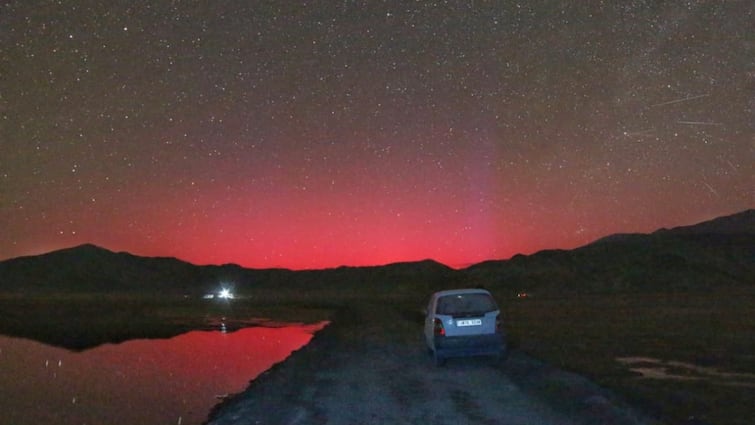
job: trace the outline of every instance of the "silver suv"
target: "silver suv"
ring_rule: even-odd
[[[455,357],[485,355],[495,356],[499,358],[504,357],[506,353],[506,339],[501,325],[500,312],[491,294],[483,289],[458,289],[437,292],[431,295],[427,308],[424,329],[425,340],[429,349],[433,354],[436,365],[442,365],[448,357]]]

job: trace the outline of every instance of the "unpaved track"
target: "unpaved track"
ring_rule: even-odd
[[[626,408],[616,407],[609,394],[580,377],[555,370],[515,352],[503,363],[486,358],[449,360],[444,367],[436,367],[422,344],[421,324],[394,308],[384,305],[351,311],[338,317],[305,348],[257,379],[248,389],[215,411],[209,425],[250,424],[449,424],[527,424],[587,425],[598,424],[645,424]],[[542,388],[548,389],[548,394],[542,394]]]

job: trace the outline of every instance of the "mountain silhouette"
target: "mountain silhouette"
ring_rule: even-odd
[[[489,261],[470,267],[467,271],[474,280],[490,282],[495,286],[522,291],[571,292],[595,292],[663,290],[712,289],[721,286],[755,284],[755,209],[742,212],[689,226],[658,230],[650,234],[618,234],[602,238],[588,245],[571,250],[547,250],[528,256],[520,255],[504,261]]]
[[[392,290],[426,292],[434,289],[457,286],[486,286],[507,293],[522,291],[579,292],[707,288],[723,285],[742,285],[755,283],[755,209],[692,225],[661,230],[648,234],[619,234],[605,237],[585,246],[571,250],[546,250],[530,255],[517,255],[510,259],[486,261],[461,270],[455,270],[431,260],[365,267],[342,267],[324,270],[248,269],[233,264],[198,266],[173,258],[138,256],[123,252],[114,252],[89,243],[36,256],[14,258],[0,262],[0,292],[30,294],[59,293],[166,293],[196,295],[214,291],[224,282],[231,282],[239,292],[255,287],[316,291],[320,289],[353,290]]]

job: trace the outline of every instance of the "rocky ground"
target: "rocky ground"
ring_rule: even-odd
[[[494,424],[623,425],[652,423],[609,393],[580,376],[558,370],[513,350],[504,362],[487,358],[451,359],[442,367],[435,366],[422,341],[421,318],[414,312],[385,305],[363,305],[339,312],[329,327],[319,333],[310,344],[255,380],[246,391],[223,403],[211,413],[208,425],[268,424]]]

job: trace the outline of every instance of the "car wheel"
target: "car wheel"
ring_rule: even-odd
[[[447,359],[437,353],[437,351],[433,351],[433,356],[435,365],[439,367],[444,365]]]

